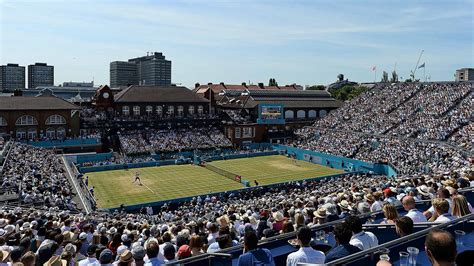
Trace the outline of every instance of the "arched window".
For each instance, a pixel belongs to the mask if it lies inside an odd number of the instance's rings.
[[[325,110],[320,110],[319,113],[319,117],[322,118],[326,116],[327,115],[327,111]]]
[[[147,115],[150,115],[152,113],[153,109],[153,107],[151,106],[146,106],[146,111]]]
[[[64,138],[66,136],[66,132],[65,128],[61,127],[58,127],[56,131],[56,134],[57,138]]]
[[[317,116],[317,112],[314,110],[310,110],[308,113],[308,117],[311,118],[316,118]]]
[[[7,126],[7,122],[5,118],[1,116],[0,117],[0,126]]]
[[[194,115],[195,111],[195,109],[194,105],[190,105],[188,108],[188,112],[190,115]]]
[[[37,125],[38,125],[38,122],[36,118],[30,115],[24,115],[17,119],[15,125],[20,126]]]
[[[122,114],[126,116],[128,116],[130,114],[130,110],[129,106],[123,106],[122,109]]]
[[[182,117],[184,113],[184,107],[181,105],[180,104],[177,108],[177,113],[179,117]]]
[[[140,114],[140,106],[133,106],[133,113],[135,116],[139,116]]]
[[[297,113],[297,118],[305,118],[306,116],[306,114],[304,110],[298,110]]]
[[[52,139],[56,138],[55,137],[55,129],[53,128],[47,128],[46,133],[46,137]]]
[[[294,117],[294,112],[292,110],[288,110],[286,111],[285,112],[285,119],[293,119]]]
[[[63,116],[55,114],[48,117],[46,121],[46,125],[61,125],[66,124],[66,120]]]

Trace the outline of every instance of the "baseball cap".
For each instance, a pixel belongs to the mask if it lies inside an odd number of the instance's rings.
[[[78,238],[81,240],[86,240],[87,238],[87,234],[85,232],[81,232],[83,233],[80,233]]]

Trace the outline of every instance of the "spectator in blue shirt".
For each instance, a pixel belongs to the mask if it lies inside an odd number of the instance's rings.
[[[334,233],[337,244],[338,245],[331,250],[326,254],[325,264],[332,261],[361,251],[359,248],[349,244],[352,236],[352,232],[347,223],[339,223],[334,228]]]
[[[254,231],[247,231],[244,237],[244,254],[240,255],[238,262],[238,266],[249,266],[253,265],[266,266],[275,266],[275,261],[274,263],[273,257],[271,253],[268,249],[260,248],[257,247],[258,241],[258,237]]]

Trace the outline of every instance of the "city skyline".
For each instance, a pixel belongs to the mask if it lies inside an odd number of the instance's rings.
[[[472,11],[473,1],[430,2],[416,1],[389,2],[369,1],[358,2],[344,1],[333,2],[325,1],[263,1],[256,3],[249,1],[170,1],[156,3],[152,1],[122,1],[118,3],[110,1],[75,1],[66,3],[59,1],[14,1],[2,0],[0,4],[0,64],[17,63],[23,67],[34,62],[44,62],[55,67],[55,84],[67,81],[95,81],[95,84],[109,84],[109,62],[146,55],[147,51],[160,51],[173,62],[172,81],[192,88],[194,83],[221,82],[239,84],[243,82],[265,82],[274,77],[279,84],[297,83],[303,85],[328,84],[336,80],[337,74],[342,73],[349,79],[361,82],[374,81],[373,65],[377,70],[377,82],[383,70],[391,72],[396,64],[399,75],[405,79],[409,77],[409,71],[414,68],[421,50],[425,51],[420,63],[426,63],[426,73],[433,80],[454,80],[455,69],[473,66],[472,23]]]

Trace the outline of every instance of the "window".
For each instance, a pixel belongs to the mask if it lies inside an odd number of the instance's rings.
[[[129,106],[123,106],[122,109],[122,114],[126,116],[127,116],[131,113],[130,112]]]
[[[310,110],[308,113],[308,117],[311,118],[316,118],[317,116],[317,112],[314,110]]]
[[[53,128],[47,128],[46,133],[46,137],[52,139],[56,138],[55,137],[55,129]]]
[[[169,116],[173,116],[174,114],[174,106],[168,106],[168,114]]]
[[[235,128],[235,138],[241,138],[241,128]]]
[[[0,126],[7,126],[7,122],[5,118],[1,116],[0,117]]]
[[[182,117],[184,113],[184,107],[180,105],[180,106],[177,107],[177,113],[179,117]]]
[[[203,107],[204,106],[200,105],[198,107],[198,115],[202,115],[203,113]]]
[[[152,113],[153,109],[153,107],[151,106],[146,106],[146,111],[147,115],[150,115]]]
[[[58,127],[56,131],[57,138],[64,138],[66,136],[66,132],[65,128],[61,127]]]
[[[27,134],[28,139],[32,140],[36,139],[37,135],[37,133],[36,128],[29,128]]]
[[[140,114],[140,106],[133,106],[133,112],[134,116],[139,116]]]
[[[289,110],[285,111],[285,118],[288,119],[293,119],[294,117],[294,112],[292,110]]]
[[[163,115],[163,107],[161,106],[156,106],[156,114],[158,117],[162,117]]]
[[[38,125],[38,122],[36,118],[30,115],[24,115],[17,119],[16,124],[17,126],[34,125]]]
[[[298,110],[297,113],[297,118],[305,118],[306,116],[306,114],[304,110]]]
[[[248,138],[252,137],[252,127],[244,127],[243,130],[243,138]]]
[[[63,116],[59,115],[52,115],[48,117],[46,121],[46,125],[61,125],[66,124],[66,120]]]
[[[319,117],[322,118],[326,116],[327,115],[327,111],[325,110],[320,110],[319,113]]]
[[[194,115],[195,111],[195,107],[192,105],[191,104],[188,108],[188,112],[190,115]]]
[[[19,139],[26,139],[26,131],[24,130],[17,130],[16,133],[16,138]]]

